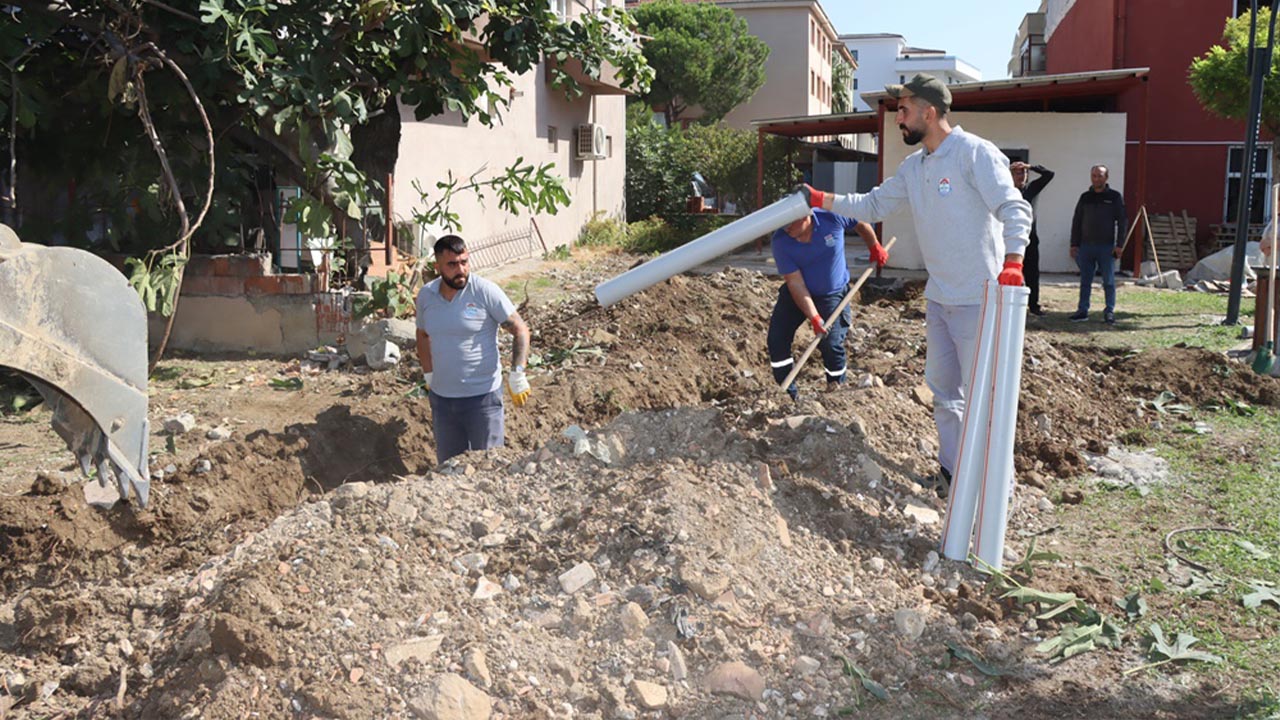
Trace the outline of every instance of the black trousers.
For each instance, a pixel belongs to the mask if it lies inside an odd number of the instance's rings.
[[[1038,237],[1033,232],[1024,257],[1024,280],[1030,292],[1028,305],[1029,309],[1039,309],[1040,281],[1040,250]]]

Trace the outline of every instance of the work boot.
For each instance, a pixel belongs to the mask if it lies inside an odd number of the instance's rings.
[[[799,400],[798,387],[797,383],[793,382],[786,390],[787,393],[793,401],[798,402]]]
[[[950,472],[945,469],[945,467],[939,466],[938,473],[932,476],[928,479],[938,497],[944,500],[948,499],[951,484],[952,476]]]
[[[1109,325],[1115,325],[1115,317],[1113,311],[1108,310],[1104,312],[1104,322]]]
[[[1081,310],[1069,316],[1068,319],[1072,322],[1082,322],[1088,320],[1088,311]]]
[[[1038,316],[1042,316],[1046,315],[1046,312],[1041,306],[1037,305],[1028,308],[1028,313],[1032,315]]]

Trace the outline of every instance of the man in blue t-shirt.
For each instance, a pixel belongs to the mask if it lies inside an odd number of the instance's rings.
[[[825,336],[819,345],[826,372],[828,391],[844,382],[846,370],[844,340],[851,323],[851,310],[847,306],[830,328],[823,329],[824,319],[835,311],[847,290],[850,280],[844,249],[846,230],[852,228],[866,242],[872,264],[882,266],[888,261],[888,253],[879,242],[873,228],[867,223],[839,216],[821,209],[813,209],[810,214],[775,232],[772,237],[772,250],[776,266],[784,281],[771,316],[767,339],[769,356],[775,381],[781,385],[793,368],[792,347],[796,330],[808,320],[816,334]],[[798,387],[794,381],[786,390],[794,400],[798,396]]]
[[[417,354],[429,393],[438,464],[465,451],[498,447],[504,445],[504,409],[500,391],[503,386],[497,334],[499,326],[513,334],[512,361],[506,384],[507,395],[515,406],[523,406],[531,392],[524,369],[528,358],[530,331],[513,303],[496,284],[470,273],[468,252],[464,241],[454,234],[439,238],[434,248],[438,277],[425,285],[416,298]]]

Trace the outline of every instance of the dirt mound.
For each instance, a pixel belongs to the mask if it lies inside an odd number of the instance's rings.
[[[943,504],[920,482],[936,468],[936,443],[924,375],[923,301],[878,301],[858,307],[850,337],[850,388],[823,395],[820,362],[804,370],[800,403],[785,398],[769,374],[763,339],[778,283],[744,271],[703,277],[679,277],[606,310],[581,297],[526,310],[535,336],[532,405],[508,412],[508,449],[435,467],[429,408],[389,372],[343,383],[308,401],[317,408],[278,431],[244,427],[157,482],[151,511],[87,507],[80,488],[50,479],[22,497],[0,497],[1,645],[11,694],[29,716],[85,713],[114,697],[125,669],[124,717],[368,717],[374,708],[390,716],[412,716],[461,677],[506,717],[626,717],[640,714],[712,717],[740,711],[775,716],[830,716],[868,700],[868,685],[847,676],[835,655],[846,657],[891,699],[862,708],[873,717],[935,716],[974,683],[971,668],[938,675],[947,642],[982,651],[1010,673],[982,690],[986,707],[1042,674],[1010,608],[987,597],[971,568],[937,559],[937,519]],[[1046,486],[1084,470],[1082,452],[1148,423],[1174,421],[1151,403],[1166,390],[1192,406],[1225,398],[1274,405],[1276,382],[1257,379],[1216,355],[1182,348],[1131,354],[1056,346],[1032,332],[1026,346],[1016,457],[1020,481],[1011,513],[1010,549],[1020,550],[1046,526],[1038,508]],[[1083,572],[1056,567],[1046,577],[1101,607],[1121,590]]]

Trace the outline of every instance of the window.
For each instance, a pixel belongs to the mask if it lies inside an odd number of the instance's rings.
[[[858,80],[855,76],[852,80],[852,89],[856,91],[858,88]]]
[[[613,136],[606,136],[606,158],[613,158]]]
[[[901,84],[905,83],[905,76],[900,74],[899,79],[899,83]]]
[[[549,0],[550,9],[558,16],[562,18],[567,18],[568,14],[568,4],[569,0]]]
[[[1039,74],[1043,74],[1046,70],[1045,40],[1043,34],[1030,34],[1022,43],[1019,50],[1019,77]]]
[[[1270,163],[1271,149],[1269,144],[1260,143],[1256,149],[1252,180],[1250,184],[1252,192],[1250,207],[1250,223],[1257,224],[1267,223],[1270,214],[1270,193],[1268,192],[1271,172]],[[1228,163],[1225,196],[1224,218],[1227,223],[1236,223],[1241,187],[1244,152],[1243,146],[1228,147]]]
[[[810,72],[811,83],[810,81],[810,90],[811,94],[816,94],[816,77],[812,70]]]
[[[854,62],[857,63],[859,59],[859,51],[856,49],[851,50],[851,55]]]
[[[558,151],[558,128],[555,126],[547,126],[547,140],[549,149],[554,152]]]

